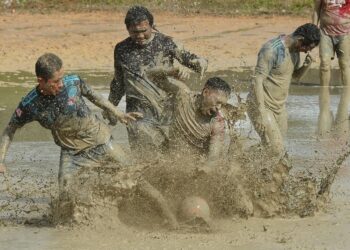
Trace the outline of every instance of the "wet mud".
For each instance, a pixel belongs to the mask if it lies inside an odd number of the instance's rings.
[[[76,176],[75,184],[71,188],[71,202],[64,208],[60,207],[58,211],[53,211],[54,223],[65,223],[81,225],[96,225],[110,223],[123,224],[144,228],[166,228],[166,224],[155,204],[143,197],[137,188],[137,181],[135,177],[141,175],[162,193],[172,209],[174,214],[179,214],[180,203],[187,197],[194,196],[200,196],[208,202],[213,219],[239,217],[245,218],[254,217],[267,218],[276,217],[289,218],[294,216],[305,217],[314,215],[328,204],[330,188],[339,169],[347,155],[346,151],[339,152],[337,160],[319,159],[317,166],[310,168],[301,160],[292,162],[287,156],[281,159],[271,157],[267,150],[257,145],[242,153],[235,155],[234,159],[230,159],[228,164],[219,164],[209,172],[202,169],[203,162],[188,158],[180,158],[172,159],[168,157],[125,169],[119,169],[114,166],[108,166],[96,169],[82,170]]]
[[[215,171],[207,174],[197,170],[203,165],[200,161],[168,158],[146,163],[127,170],[117,171],[116,165],[102,169],[87,170],[77,175],[77,180],[72,190],[72,202],[67,204],[62,212],[57,210],[57,186],[58,148],[49,147],[43,151],[34,147],[37,143],[28,142],[19,148],[18,144],[10,149],[15,153],[9,159],[17,168],[1,181],[2,194],[0,214],[3,223],[28,223],[53,225],[72,222],[84,225],[101,224],[101,218],[108,218],[105,223],[110,222],[108,214],[112,214],[116,224],[136,225],[142,227],[161,227],[166,224],[153,204],[140,194],[134,184],[126,176],[141,171],[150,183],[160,190],[168,201],[175,214],[181,201],[188,196],[195,195],[205,198],[211,207],[212,215],[216,218],[238,216],[245,217],[269,217],[312,216],[324,206],[328,200],[328,194],[335,175],[342,162],[335,163],[336,158],[341,155],[338,151],[343,147],[339,143],[319,142],[311,138],[316,130],[315,126],[316,114],[309,111],[316,107],[318,89],[302,86],[293,86],[291,90],[291,95],[288,102],[289,116],[288,148],[291,154],[287,160],[273,159],[262,148],[245,146],[245,151],[242,155],[231,151],[233,158],[229,160],[230,164],[222,164],[216,167]],[[0,111],[1,117],[9,117],[19,98],[29,89],[22,87],[18,87],[15,83],[31,79],[26,73],[2,74],[9,87],[2,87],[0,103],[4,109]],[[236,90],[245,95],[245,87],[249,81],[251,71],[247,69],[240,72],[223,71],[214,73],[226,78],[230,82],[236,85]],[[51,137],[49,132],[45,134],[35,123],[19,132],[15,139],[20,141],[47,140]],[[110,75],[100,72],[81,72],[103,95],[107,91],[103,81]],[[257,138],[248,122],[242,122],[237,129],[240,137],[249,139],[242,139],[246,145],[257,144]],[[114,131],[114,138],[123,143],[127,142],[125,128],[118,126]],[[5,127],[6,119],[0,119],[1,127]],[[196,89],[199,85],[193,84],[192,88]],[[194,75],[191,82],[196,83]]]

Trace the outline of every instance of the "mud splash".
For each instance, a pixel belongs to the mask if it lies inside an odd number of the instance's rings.
[[[65,210],[54,211],[55,223],[70,222],[82,225],[99,225],[108,223],[118,225],[122,222],[130,226],[147,227],[162,227],[165,223],[156,207],[138,192],[134,176],[140,174],[163,194],[175,214],[177,214],[179,206],[184,198],[191,196],[199,196],[204,198],[208,203],[214,218],[225,218],[235,216],[247,218],[252,216],[266,218],[273,217],[312,216],[327,204],[329,197],[329,192],[336,173],[345,157],[341,158],[337,161],[323,161],[317,168],[310,169],[296,167],[286,157],[282,159],[272,158],[266,150],[258,146],[253,146],[249,150],[230,159],[229,164],[222,164],[217,166],[210,172],[202,171],[200,162],[193,159],[162,159],[126,169],[119,170],[112,166],[103,168],[80,171],[76,176],[76,183],[71,187],[72,201]]]

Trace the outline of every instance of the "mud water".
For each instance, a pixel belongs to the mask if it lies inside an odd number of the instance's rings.
[[[209,249],[218,246],[223,249],[250,249],[265,246],[271,249],[321,249],[346,249],[346,233],[350,227],[348,223],[350,215],[344,211],[348,204],[350,186],[345,180],[349,177],[348,162],[343,164],[332,191],[332,201],[322,212],[314,217],[303,219],[296,217],[283,220],[250,218],[246,221],[235,217],[222,219],[218,218],[214,223],[214,232],[208,235],[180,232],[173,233],[165,232],[161,225],[161,220],[155,226],[144,228],[124,220],[130,227],[109,225],[109,229],[104,227],[71,229],[65,228],[52,228],[47,222],[50,200],[56,195],[59,149],[52,141],[50,133],[39,128],[38,124],[31,124],[16,134],[15,142],[11,146],[6,160],[9,170],[6,177],[0,176],[0,226],[0,249],[93,249],[100,248],[109,249],[117,247],[121,249],[141,249],[143,243],[150,249],[158,248],[165,249],[197,249],[199,244],[193,244],[193,239],[203,242],[200,248]],[[340,145],[335,141],[317,141],[315,135],[318,112],[318,97],[319,87],[315,86],[293,85],[291,89],[287,105],[289,117],[289,128],[286,142],[288,151],[296,171],[306,170],[311,174],[322,165],[331,164],[341,151]],[[21,97],[35,85],[33,76],[24,72],[1,74],[0,101],[0,131],[4,128]],[[90,83],[104,95],[107,96],[110,73],[97,72],[78,72]],[[233,81],[240,87],[242,97],[246,96],[246,87],[249,77],[249,70],[245,73],[229,72],[215,72],[228,80]],[[248,121],[243,121],[237,126],[242,136],[249,136],[252,141],[257,139]],[[113,131],[114,137],[123,144],[127,144],[126,128],[118,125]],[[331,226],[339,239],[333,247],[326,239],[332,236],[325,233]],[[302,231],[312,237],[320,237],[321,241],[315,242],[303,237]],[[332,97],[332,109],[335,110],[339,100],[338,95]],[[199,90],[198,83],[191,87]],[[121,102],[121,108],[125,107],[125,102]],[[340,90],[333,89],[335,95]],[[118,213],[108,215],[118,217]],[[337,220],[341,216],[345,220]],[[24,81],[29,84],[23,86]],[[303,240],[298,243],[298,238]],[[304,248],[305,244],[311,245]]]

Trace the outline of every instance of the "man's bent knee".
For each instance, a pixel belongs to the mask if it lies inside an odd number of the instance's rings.
[[[321,57],[320,70],[322,72],[329,72],[331,69],[331,58],[327,56],[328,57]]]
[[[349,69],[350,63],[350,59],[347,55],[346,57],[344,56],[343,56],[339,58],[339,66],[341,70]]]

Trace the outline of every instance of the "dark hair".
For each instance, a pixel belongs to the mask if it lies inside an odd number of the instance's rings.
[[[293,33],[293,36],[302,36],[304,39],[303,44],[306,45],[311,45],[313,42],[317,47],[318,43],[319,45],[321,33],[320,35],[320,29],[315,25],[311,23],[307,23],[303,25],[298,27]]]
[[[37,77],[41,77],[47,80],[53,77],[54,73],[62,68],[63,63],[61,59],[56,55],[52,53],[47,53],[39,57],[35,65],[35,69],[36,75]]]
[[[148,20],[151,27],[153,26],[154,20],[153,16],[149,10],[143,6],[135,5],[136,6],[132,6],[128,11],[125,18],[125,24],[128,29],[131,25],[134,25],[141,22],[145,20]]]
[[[213,77],[208,79],[204,87],[205,88],[213,89],[218,90],[219,90],[223,91],[229,95],[231,92],[231,88],[227,82],[218,77]]]

